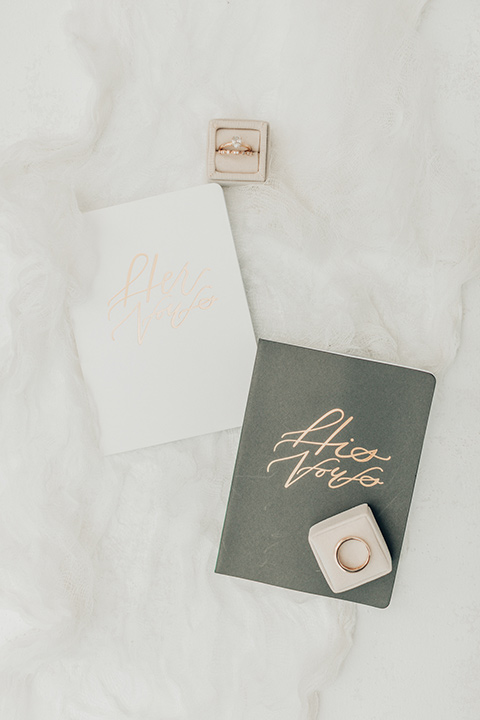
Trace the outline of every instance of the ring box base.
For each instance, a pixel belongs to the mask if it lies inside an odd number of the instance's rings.
[[[265,182],[267,174],[268,123],[263,121],[249,120],[215,119],[210,121],[209,128],[207,164],[207,174],[210,181],[225,184],[260,182]],[[217,151],[222,144],[230,142],[235,135],[240,136],[244,144],[249,145],[252,149],[254,155],[232,154],[222,154]]]
[[[392,562],[388,548],[378,525],[369,506],[364,503],[320,522],[310,528],[308,538],[311,548],[319,566],[329,586],[334,593],[344,592],[374,580],[391,572],[392,568]],[[363,569],[356,572],[350,572],[342,569],[335,559],[336,546],[344,539],[350,537],[360,538],[369,545],[371,554],[369,562]]]

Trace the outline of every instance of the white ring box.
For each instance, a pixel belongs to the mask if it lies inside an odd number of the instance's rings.
[[[207,166],[207,174],[210,181],[226,184],[260,182],[265,182],[267,173],[267,159],[268,123],[263,121],[249,120],[215,119],[209,122]],[[253,155],[235,154],[220,154],[217,149],[223,144],[230,142],[235,135],[241,137],[243,144],[249,145],[253,150]]]
[[[392,562],[388,548],[370,507],[365,503],[319,522],[310,528],[308,537],[309,543],[319,566],[329,586],[334,593],[341,593],[372,581],[389,573],[392,569]],[[336,549],[339,543],[346,538],[358,538],[367,543],[370,549],[370,560],[364,568],[356,572],[350,572],[341,568],[336,559]],[[364,543],[356,543],[360,547],[366,552]],[[352,562],[353,567],[358,563]]]

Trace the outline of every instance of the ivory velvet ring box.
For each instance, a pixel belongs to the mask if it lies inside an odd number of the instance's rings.
[[[369,506],[365,503],[323,520],[310,528],[308,539],[313,553],[331,590],[335,593],[344,592],[388,574],[392,569],[391,557],[381,531]]]
[[[268,123],[263,121],[249,120],[215,119],[210,121],[209,128],[207,166],[208,179],[212,181],[229,184],[239,182],[265,182],[267,174]]]

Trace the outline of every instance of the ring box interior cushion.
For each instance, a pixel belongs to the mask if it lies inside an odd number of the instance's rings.
[[[379,578],[391,572],[392,564],[390,553],[379,527],[369,506],[364,503],[319,522],[310,528],[308,539],[315,558],[329,586],[334,593],[344,592]],[[362,569],[354,570],[366,563]],[[352,570],[341,568],[341,564]]]
[[[264,182],[266,178],[266,166],[268,123],[263,121],[247,120],[215,119],[210,121],[209,130],[207,166],[207,172],[209,180],[222,183],[249,182]],[[242,145],[251,147],[253,154],[237,153],[231,153],[223,154],[217,151],[224,145],[231,142],[234,137],[241,138]]]

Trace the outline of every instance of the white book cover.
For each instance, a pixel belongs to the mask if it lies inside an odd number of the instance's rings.
[[[93,236],[98,255],[96,273],[84,301],[72,308],[72,319],[82,371],[97,409],[102,450],[107,455],[240,426],[243,418],[256,350],[256,344],[222,190],[219,185],[211,184],[85,213],[87,231]]]

